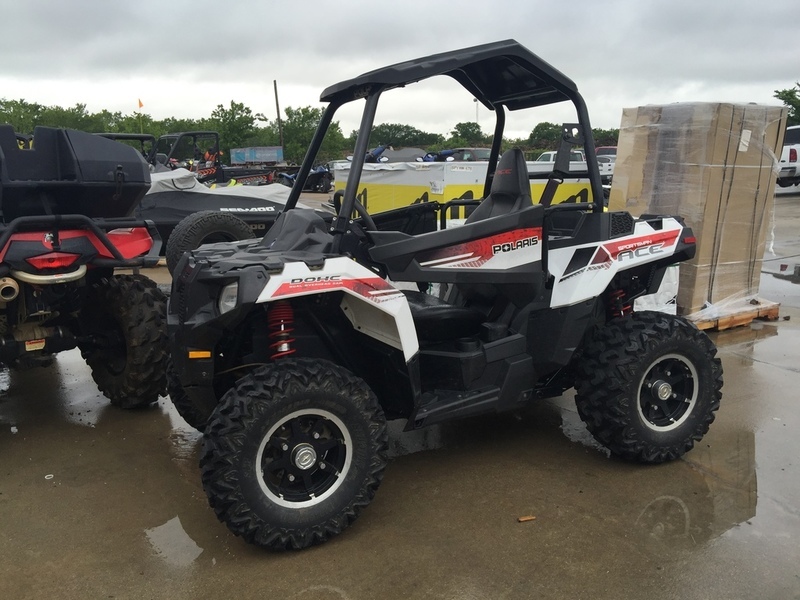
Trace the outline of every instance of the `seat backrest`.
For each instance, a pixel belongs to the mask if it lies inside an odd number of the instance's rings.
[[[505,152],[500,159],[495,171],[489,195],[479,205],[465,221],[469,223],[519,210],[532,204],[530,193],[530,185],[525,157],[521,149],[512,149]]]

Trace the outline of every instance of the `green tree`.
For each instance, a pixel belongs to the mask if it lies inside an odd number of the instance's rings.
[[[775,90],[774,97],[782,101],[788,108],[788,117],[787,126],[800,125],[800,82],[796,83],[794,88],[792,88],[781,90]]]
[[[322,115],[322,110],[308,106],[295,109],[289,106],[285,110],[285,118],[282,123],[284,139],[284,157],[287,161],[299,163],[304,157],[308,147]]]
[[[425,146],[440,143],[444,141],[441,135],[424,132],[410,125],[395,123],[383,123],[373,127],[370,138],[370,147],[374,147],[380,144],[402,147]],[[355,130],[351,135],[351,144],[354,144],[357,133]]]
[[[304,158],[309,145],[323,114],[323,109],[307,106],[296,109],[288,106],[285,110],[285,118],[282,124],[284,140],[284,157],[286,161],[300,163]],[[342,158],[348,146],[338,122],[333,121],[329,127],[319,152],[315,159],[316,163],[321,163]]]
[[[224,150],[229,154],[231,148],[245,146],[246,142],[251,139],[256,129],[255,125],[256,119],[251,110],[242,103],[232,101],[227,109],[223,105],[219,105],[211,112],[211,118],[202,122],[202,129],[208,129],[215,130],[219,133]]]
[[[488,143],[487,136],[483,134],[479,124],[476,122],[463,122],[456,124],[451,132],[451,136],[448,142],[452,147],[464,146],[471,147],[484,145]]]
[[[41,116],[46,107],[37,103],[29,103],[22,99],[18,100],[8,100],[3,97],[0,101],[0,122],[12,125],[15,131],[28,134],[32,133],[35,126],[40,124]]]
[[[528,139],[528,144],[531,148],[557,149],[561,139],[562,131],[561,125],[548,122],[543,122],[536,125],[532,131]]]
[[[617,146],[619,134],[619,129],[592,129],[595,146]]]

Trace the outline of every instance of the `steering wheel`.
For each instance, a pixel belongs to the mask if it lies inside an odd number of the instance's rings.
[[[363,221],[365,230],[370,231],[374,231],[378,230],[377,226],[372,218],[367,211],[363,204],[356,197],[354,207],[357,214]],[[339,190],[333,194],[333,204],[337,215],[341,212],[341,200],[344,194],[343,190]]]

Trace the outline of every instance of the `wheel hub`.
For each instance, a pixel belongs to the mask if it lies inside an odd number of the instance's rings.
[[[672,386],[668,383],[662,380],[658,380],[653,384],[652,391],[654,397],[658,399],[663,401],[668,399],[672,396],[673,392]]]
[[[640,384],[640,394],[638,411],[647,427],[660,432],[672,430],[682,425],[690,416],[697,401],[699,392],[697,371],[693,363],[684,354],[672,353],[657,357],[646,370]]]
[[[291,462],[298,468],[302,470],[307,470],[313,467],[317,461],[317,454],[313,446],[307,443],[302,443],[293,448]]]

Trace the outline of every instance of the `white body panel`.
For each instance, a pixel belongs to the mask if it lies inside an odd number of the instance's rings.
[[[280,274],[272,275],[256,302],[260,303],[336,291],[345,292],[340,308],[357,330],[402,351],[407,362],[418,352],[419,344],[409,306],[402,292],[367,268],[346,257],[327,259],[322,269],[310,269],[304,262],[288,263]]]
[[[551,308],[567,306],[599,296],[605,291],[616,274],[621,271],[639,265],[651,262],[655,259],[673,254],[679,242],[683,226],[672,218],[663,218],[663,229],[657,230],[645,221],[636,221],[634,234],[599,243],[595,242],[578,246],[573,246],[551,250],[548,255],[548,267],[555,280],[551,301]],[[572,261],[577,252],[583,249],[589,258],[584,263]]]

